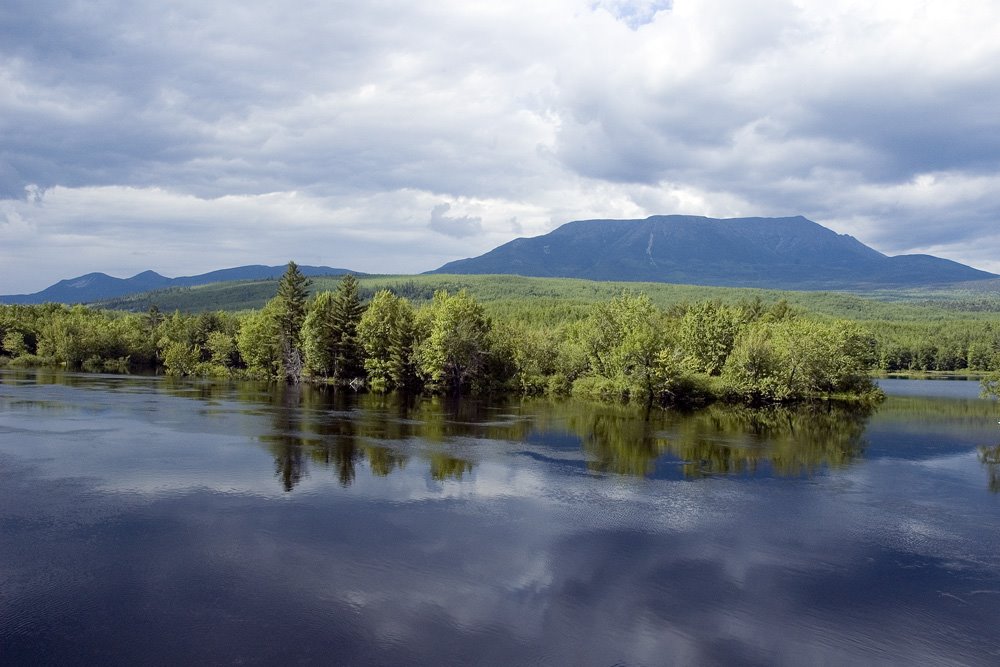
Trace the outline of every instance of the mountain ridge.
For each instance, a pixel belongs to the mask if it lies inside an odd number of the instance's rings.
[[[30,294],[0,295],[0,303],[13,304],[37,304],[49,302],[73,304],[88,303],[156,290],[178,287],[192,287],[226,281],[271,279],[281,277],[288,265],[269,266],[256,264],[216,270],[202,274],[169,278],[148,269],[129,278],[117,278],[101,272],[94,272],[60,281],[38,292]],[[345,269],[323,266],[300,266],[299,270],[306,276],[341,275],[346,273],[363,274]]]
[[[451,262],[427,273],[480,274],[514,274],[527,276],[680,283],[686,284],[787,289],[849,289],[925,285],[993,279],[999,276],[955,262],[927,255],[887,256],[849,235],[837,233],[802,216],[775,218],[758,217],[721,219],[681,215],[657,215],[643,219],[623,220],[596,219],[567,222],[546,235],[515,239],[480,256]]]
[[[837,233],[802,216],[771,218],[762,217],[721,219],[681,215],[658,215],[639,220],[597,219],[567,222],[545,235],[515,239],[480,256],[450,262],[426,274],[496,274],[632,282],[653,282],[728,287],[753,287],[769,289],[862,291],[908,287],[927,287],[1000,282],[1000,276],[955,262],[929,255],[887,256],[849,235]],[[118,278],[97,272],[62,280],[37,293],[0,296],[0,303],[14,304],[61,303],[95,303],[153,291],[231,281],[268,280],[280,277],[286,267],[257,264],[217,270],[198,275],[169,278],[148,269],[129,278]],[[306,276],[365,274],[326,266],[299,266]]]

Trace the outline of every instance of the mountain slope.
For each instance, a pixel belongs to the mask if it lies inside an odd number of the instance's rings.
[[[789,289],[847,289],[962,282],[995,278],[995,275],[947,260],[924,255],[888,257],[848,235],[841,235],[803,217],[714,219],[702,216],[655,216],[642,220],[588,220],[568,223],[543,236],[516,239],[481,256],[452,262],[429,273],[509,274],[611,280],[663,282],[727,286],[747,286]]]
[[[249,265],[213,271],[201,275],[168,278],[152,271],[146,271],[127,279],[117,278],[101,273],[92,273],[59,282],[35,294],[0,296],[0,303],[17,304],[36,304],[50,302],[73,304],[100,301],[139,293],[176,287],[191,287],[226,281],[275,279],[279,277],[286,271],[286,266]],[[338,275],[351,272],[345,269],[322,266],[299,266],[305,276]]]

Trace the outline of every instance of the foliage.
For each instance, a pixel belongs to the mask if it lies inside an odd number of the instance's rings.
[[[981,395],[985,398],[1000,399],[1000,373],[991,373],[991,374],[982,378],[980,382],[981,384]]]
[[[530,331],[563,329],[587,320],[594,305],[615,298],[626,288],[645,294],[656,307],[672,316],[685,314],[689,308],[711,300],[718,306],[734,309],[744,323],[765,319],[781,320],[791,315],[813,320],[846,319],[859,323],[875,337],[875,369],[884,372],[1000,370],[1000,328],[996,328],[1000,302],[995,293],[962,287],[875,291],[862,295],[839,292],[796,292],[651,283],[600,282],[570,279],[435,274],[412,276],[363,276],[358,282],[362,302],[383,288],[408,299],[415,307],[428,303],[439,289],[452,293],[465,289],[477,300],[494,323],[522,324]],[[275,294],[275,280],[222,283],[187,289],[176,289],[115,301],[115,307],[145,311],[153,304],[168,312],[176,308],[188,312],[260,308]],[[313,280],[318,291],[337,289],[340,277],[319,277]],[[24,330],[30,354],[35,348],[31,327]],[[0,341],[5,331],[0,317]]]
[[[406,389],[415,385],[416,375],[413,358],[413,350],[415,327],[413,310],[409,302],[387,290],[381,290],[374,297],[361,317],[357,328],[358,340],[364,356],[364,369],[368,376],[371,388],[379,393],[395,389]]]
[[[273,314],[275,321],[282,374],[289,382],[298,382],[302,375],[301,329],[306,313],[306,303],[311,282],[302,274],[295,262],[289,261],[285,273],[279,281],[277,294],[272,301],[274,305]]]
[[[352,274],[344,274],[334,295],[332,307],[333,344],[332,348],[333,364],[333,378],[340,381],[353,379],[363,375],[363,365],[361,349],[358,339],[357,328],[364,310],[359,293],[358,281]]]
[[[681,319],[679,325],[679,343],[693,369],[711,375],[719,375],[733,347],[738,332],[743,322],[743,310],[712,301],[691,305]]]
[[[856,320],[907,322],[987,321],[996,318],[1000,310],[1000,295],[973,293],[957,288],[945,290],[883,290],[863,293],[788,291],[772,289],[720,287],[666,283],[594,281],[576,279],[511,276],[433,274],[398,276],[363,276],[358,280],[362,301],[383,288],[418,305],[431,301],[436,290],[455,292],[465,289],[484,305],[490,315],[508,320],[512,317],[544,318],[550,322],[582,319],[589,315],[589,305],[614,298],[626,289],[647,294],[657,307],[667,310],[676,305],[711,300],[737,307],[759,299],[772,308],[784,301],[788,308],[817,315]],[[176,309],[186,312],[222,310],[235,311],[261,308],[275,293],[276,280],[223,282],[191,288],[176,288],[108,301],[97,305],[118,310],[144,311],[154,304],[166,313]],[[312,278],[316,291],[335,290],[341,281],[339,275]]]
[[[236,340],[238,351],[250,374],[259,377],[272,377],[280,373],[281,355],[276,313],[277,304],[270,302],[260,311],[251,313],[243,317]]]
[[[307,314],[303,322],[301,333],[305,367],[306,372],[313,377],[328,378],[334,374],[335,364],[334,340],[336,335],[333,322],[334,297],[331,292],[325,291],[316,295],[309,306]]]
[[[650,402],[658,388],[658,377],[662,370],[656,361],[664,343],[666,324],[662,313],[655,308],[647,296],[626,292],[613,300],[596,305],[585,327],[583,343],[587,353],[591,374],[590,378],[578,380],[573,389],[578,393],[596,393],[600,395],[615,395],[625,398],[636,396]]]
[[[336,292],[325,291],[318,294],[312,302],[302,328],[302,336],[306,370],[310,375],[339,383],[346,382],[363,375],[362,354],[357,335],[357,329],[363,310],[355,277],[347,273],[341,280]]]
[[[245,376],[294,381],[303,378],[340,384],[362,379],[376,392],[400,390],[447,394],[511,390],[524,394],[575,394],[647,404],[701,404],[721,395],[748,402],[777,402],[871,392],[870,370],[973,368],[1000,373],[1000,329],[987,319],[906,321],[834,319],[802,307],[813,296],[769,292],[657,285],[642,291],[609,292],[615,284],[516,278],[490,279],[477,276],[383,277],[316,279],[321,291],[307,301],[309,283],[291,262],[281,282],[266,281],[274,295],[260,311],[235,312],[165,313],[155,306],[133,314],[51,304],[40,306],[0,306],[0,356],[16,365],[53,364],[98,370],[161,367],[171,374]],[[428,301],[427,288],[443,284],[459,291],[437,290]],[[838,294],[840,305],[868,302]]]
[[[417,344],[415,349],[418,372],[427,386],[433,390],[456,393],[464,389],[481,389],[490,382],[484,373],[488,362],[490,323],[482,306],[464,290],[452,295],[442,290],[436,293],[431,304],[422,311],[417,325],[427,333]]]
[[[194,375],[200,362],[201,350],[198,346],[190,346],[178,341],[172,341],[166,347],[163,357],[163,365],[168,374],[180,376]]]
[[[220,330],[213,330],[207,333],[206,339],[205,348],[209,354],[211,363],[223,367],[232,367],[237,365],[237,347],[235,335],[226,331]]]
[[[23,333],[16,330],[10,330],[3,336],[2,343],[2,348],[14,358],[28,354],[28,347]]]
[[[556,394],[561,392],[553,386],[553,379],[560,371],[558,360],[560,359],[559,345],[564,334],[559,330],[531,328],[520,322],[502,324],[493,329],[500,342],[496,347],[506,346],[505,356],[511,360],[516,370],[513,375],[514,385],[522,394],[529,395],[541,394],[554,389]]]
[[[857,325],[845,322],[825,323],[796,319],[777,322],[762,321],[748,326],[741,334],[725,366],[723,381],[726,392],[753,402],[794,400],[809,396],[845,393],[865,394],[875,390],[868,373],[871,359],[870,340]]]

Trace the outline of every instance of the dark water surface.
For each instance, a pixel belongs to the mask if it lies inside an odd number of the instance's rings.
[[[339,395],[312,389],[109,376],[0,371],[0,664],[351,664],[364,665],[959,664],[1000,665],[1000,406],[976,397],[975,383],[887,380],[889,399],[872,414],[839,408],[755,411],[717,406],[689,415],[571,402],[530,401],[494,404]]]

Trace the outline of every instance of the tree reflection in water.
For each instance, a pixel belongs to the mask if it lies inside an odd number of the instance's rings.
[[[827,403],[796,407],[749,408],[740,406],[716,405],[694,412],[652,411],[626,406],[593,405],[569,402],[553,407],[569,431],[579,437],[584,451],[589,455],[588,466],[593,471],[639,476],[652,475],[658,459],[669,457],[680,463],[686,478],[718,474],[753,473],[766,463],[772,475],[795,476],[814,473],[821,468],[842,466],[861,454],[864,448],[863,432],[871,407]]]
[[[305,459],[314,467],[331,469],[343,487],[350,486],[355,481],[358,465],[366,461],[372,475],[383,477],[406,465],[413,451],[408,445],[417,439],[442,449],[419,448],[416,453],[428,463],[431,478],[435,480],[460,479],[474,468],[474,462],[455,455],[446,447],[454,438],[493,435],[498,429],[491,427],[480,403],[472,401],[450,402],[401,396],[359,395],[347,392],[301,386],[275,386],[267,396],[272,418],[272,431],[260,437],[275,458],[276,473],[286,491],[291,491],[303,479]]]
[[[715,474],[754,472],[764,463],[778,476],[793,476],[810,475],[825,467],[841,467],[863,453],[865,424],[872,410],[867,406],[826,403],[793,408],[777,407],[752,409],[740,406],[713,407],[701,414],[694,415],[683,421],[677,438],[671,441],[670,452],[684,462],[685,474],[694,477]]]
[[[830,403],[794,408],[752,408],[717,405],[692,413],[575,401],[530,400],[495,406],[479,401],[363,394],[294,386],[276,387],[267,395],[272,421],[271,432],[260,437],[274,455],[277,475],[288,492],[302,480],[306,460],[313,467],[330,469],[345,488],[354,482],[358,466],[366,462],[371,475],[386,476],[415,457],[425,462],[432,480],[460,480],[475,469],[475,461],[463,454],[462,442],[546,440],[570,435],[579,441],[590,471],[649,477],[660,460],[677,463],[686,477],[756,472],[764,466],[767,473],[782,476],[810,475],[823,468],[843,466],[862,453],[864,428],[871,409]]]
[[[981,464],[986,468],[988,477],[988,487],[991,492],[1000,493],[1000,445],[978,447],[978,457]]]
[[[237,411],[266,418],[268,426],[263,434],[253,434],[273,455],[276,476],[283,489],[291,492],[312,469],[329,469],[343,487],[352,485],[362,465],[374,476],[384,477],[416,460],[422,461],[432,481],[463,480],[476,468],[475,447],[502,442],[517,443],[519,448],[540,445],[544,457],[551,448],[578,447],[587,468],[595,473],[648,476],[670,468],[689,478],[731,474],[810,475],[822,469],[844,466],[862,455],[866,447],[864,432],[872,408],[851,404],[824,403],[793,408],[753,408],[718,404],[690,413],[570,400],[531,399],[491,403],[475,400],[360,394],[309,386],[70,373],[59,371],[7,371],[4,383],[31,382],[139,394],[160,392],[205,403],[204,412]],[[879,424],[918,434],[941,423],[956,423],[961,428],[996,419],[994,403],[981,400],[944,400],[921,397],[896,397],[880,408]],[[981,445],[976,449],[979,462],[986,469],[989,490],[1000,494],[1000,445]],[[39,410],[64,410],[59,401],[35,404]]]
[[[275,461],[275,474],[280,480],[285,492],[291,491],[303,478],[303,450],[306,442],[301,436],[299,425],[301,411],[298,406],[301,392],[298,386],[280,386],[274,395],[273,432],[260,437],[261,441],[267,443]]]

